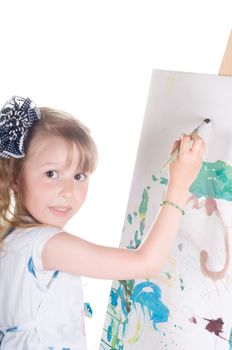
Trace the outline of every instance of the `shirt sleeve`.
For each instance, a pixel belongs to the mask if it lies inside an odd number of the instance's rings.
[[[32,246],[31,257],[31,266],[32,272],[37,279],[43,283],[41,284],[47,284],[49,281],[54,275],[55,271],[48,271],[44,270],[41,257],[42,251],[44,246],[47,241],[55,235],[59,233],[64,232],[64,229],[56,227],[44,227],[40,228],[41,227],[34,229],[38,232],[34,232],[34,236],[35,238]]]

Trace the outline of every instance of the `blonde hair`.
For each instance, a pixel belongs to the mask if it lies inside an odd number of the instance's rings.
[[[25,145],[25,157],[17,159],[18,158],[0,158],[0,243],[9,227],[29,227],[38,226],[42,225],[30,216],[23,204],[23,172],[25,163],[29,156],[28,150],[31,142],[36,135],[45,136],[59,136],[66,140],[69,144],[74,142],[77,146],[81,155],[80,164],[79,164],[81,171],[91,173],[96,169],[98,157],[96,146],[87,127],[68,113],[54,109],[45,107],[39,108],[42,118],[36,121],[29,132],[29,135]],[[12,186],[13,180],[17,178],[18,189],[17,193],[13,191]],[[33,220],[27,220],[28,216]]]

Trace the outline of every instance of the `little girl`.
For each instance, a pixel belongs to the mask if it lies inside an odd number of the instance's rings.
[[[81,123],[66,113],[49,108],[39,108],[28,98],[15,96],[0,110],[0,290],[0,350],[85,350],[84,316],[81,280],[79,276],[107,279],[123,279],[152,278],[158,273],[167,258],[178,229],[190,186],[199,172],[205,148],[203,140],[197,135],[184,136],[173,144],[172,152],[180,146],[178,158],[169,166],[169,180],[164,201],[161,209],[145,240],[137,250],[107,247],[94,244],[66,232],[63,227],[85,202],[90,174],[95,170],[97,162],[97,151],[88,129]]]

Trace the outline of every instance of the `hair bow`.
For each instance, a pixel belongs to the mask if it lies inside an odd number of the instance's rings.
[[[41,118],[40,112],[36,105],[29,98],[25,98],[17,96],[13,96],[3,107],[0,112],[0,156],[7,158],[13,157],[16,158],[21,158],[25,156],[24,145],[29,133],[30,128],[32,127],[35,121]]]

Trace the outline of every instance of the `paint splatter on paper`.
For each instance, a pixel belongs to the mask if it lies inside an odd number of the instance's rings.
[[[203,350],[207,349],[224,350],[232,350],[232,331],[231,320],[232,300],[232,275],[230,258],[231,254],[230,238],[232,227],[232,152],[227,145],[232,145],[231,124],[232,106],[228,91],[228,85],[232,89],[232,80],[216,76],[160,71],[154,71],[150,89],[149,97],[134,174],[122,240],[121,246],[136,250],[143,241],[159,209],[168,181],[167,176],[161,175],[158,171],[167,158],[167,142],[173,140],[186,129],[192,130],[199,122],[200,116],[213,116],[218,128],[211,126],[211,134],[204,134],[210,147],[197,178],[190,187],[188,201],[186,207],[186,214],[183,218],[178,235],[167,262],[157,278],[150,280],[113,281],[100,350],[149,350],[154,349]],[[217,143],[210,141],[217,139]]]
[[[108,310],[108,319],[109,324],[107,330],[107,346],[112,349],[124,349],[126,343],[131,345],[139,341],[143,335],[143,331],[149,319],[151,321],[154,334],[161,331],[160,324],[169,322],[169,317],[171,317],[171,312],[168,307],[162,300],[162,290],[159,285],[149,281],[137,283],[135,280],[123,281],[115,282],[111,292],[111,300]],[[228,172],[226,177],[223,175],[226,169],[230,169],[230,166],[224,162],[218,161],[214,163],[204,163],[198,177],[191,187],[189,198],[190,203],[195,198],[193,208],[196,210],[200,209],[196,202],[200,196],[204,198],[206,203],[204,207],[206,216],[215,214],[216,208],[216,196],[221,196],[221,192],[217,190],[217,187],[223,187],[223,181],[228,184],[232,179],[232,172]],[[146,225],[146,216],[148,211],[149,201],[149,195],[148,190],[144,188],[137,210],[139,214],[137,220],[137,229],[135,230],[133,238],[127,246],[130,249],[136,249],[142,242]],[[221,318],[217,320],[209,320],[207,326],[202,328],[229,342],[226,338],[221,336],[223,322]],[[172,281],[171,288],[175,285],[179,285],[179,289],[183,292],[185,289],[185,278],[180,274],[173,277],[172,272],[164,271],[163,278],[169,281]],[[137,319],[133,331],[133,336],[127,339],[130,315],[132,313],[137,313]],[[152,175],[153,186],[151,183],[150,187],[157,185],[166,187],[168,180],[164,177],[159,181],[154,181],[154,175]],[[197,324],[196,318],[192,317],[188,319],[190,323]],[[179,243],[177,247],[179,252],[183,251],[183,243]],[[132,226],[132,214],[128,214],[128,223]],[[224,196],[223,200],[229,200],[229,196]],[[212,181],[211,172],[215,173]],[[218,173],[213,169],[220,169]],[[205,173],[207,168],[210,174]],[[165,347],[168,343],[162,343]],[[214,193],[211,192],[214,187]],[[215,196],[211,198],[212,193]],[[209,186],[206,181],[209,181]],[[214,185],[211,184],[215,181]],[[230,178],[228,174],[231,174]]]

